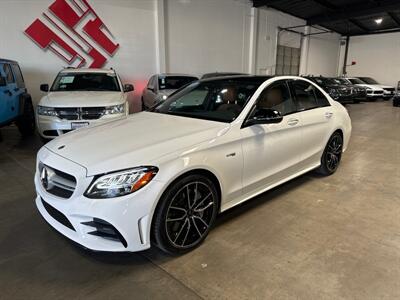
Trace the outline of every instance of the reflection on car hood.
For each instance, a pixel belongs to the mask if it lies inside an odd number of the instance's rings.
[[[121,92],[95,91],[75,91],[71,92],[51,92],[47,95],[42,98],[39,105],[53,107],[76,107],[99,106],[107,106],[119,104],[124,102],[124,94]]]
[[[87,169],[89,176],[117,170],[152,164],[157,164],[157,159],[168,154],[174,153],[213,139],[227,131],[231,124],[148,112],[142,112],[130,116],[124,119],[106,124],[82,129],[64,135],[47,144],[46,147],[53,152],[81,165]]]
[[[157,93],[160,95],[170,96],[168,95],[170,95],[178,89],[166,89],[165,90],[161,90]]]
[[[381,89],[380,87],[376,85],[364,84],[356,84],[357,86],[361,86],[374,91],[382,91],[382,87]]]

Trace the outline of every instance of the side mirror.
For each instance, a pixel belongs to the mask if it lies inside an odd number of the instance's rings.
[[[149,86],[148,88],[147,86],[147,90],[154,92],[155,92],[155,91],[154,87]]]
[[[251,126],[257,124],[266,124],[279,123],[283,120],[283,116],[279,113],[281,112],[271,109],[256,109],[256,112],[246,121],[245,125],[247,126]]]
[[[49,85],[47,84],[41,84],[40,86],[40,90],[44,92],[48,92],[49,90]]]
[[[5,77],[0,76],[0,86],[6,86],[7,85]]]
[[[124,87],[124,91],[125,93],[134,91],[134,86],[131,84],[125,84]]]

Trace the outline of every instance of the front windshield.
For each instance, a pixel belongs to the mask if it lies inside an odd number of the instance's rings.
[[[118,80],[116,75],[111,73],[60,73],[53,84],[51,91],[120,91]]]
[[[350,79],[349,79],[351,83],[356,84],[364,84],[366,83],[357,78],[352,78]]]
[[[192,82],[197,80],[197,78],[196,77],[184,76],[169,76],[165,77],[160,77],[159,80],[159,89],[162,90],[168,90],[173,89],[171,90],[176,90]]]
[[[186,117],[195,118],[225,122],[231,122],[237,118],[248,101],[257,89],[265,80],[243,80],[227,79],[225,80],[220,80],[200,82],[200,81],[195,82],[173,95],[164,102],[153,108],[152,112],[177,115]]]
[[[315,77],[313,78],[315,82],[321,85],[336,85],[339,84],[332,79],[324,77]]]
[[[368,77],[360,77],[359,79],[364,82],[368,84],[379,84],[377,81],[372,78]]]
[[[343,85],[350,85],[352,84],[345,79],[341,78],[333,78],[330,80],[333,80],[336,84]]]

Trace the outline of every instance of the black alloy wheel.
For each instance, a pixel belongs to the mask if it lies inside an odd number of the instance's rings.
[[[171,254],[181,254],[189,251],[195,248],[201,244],[208,234],[215,221],[218,210],[218,194],[213,182],[203,175],[189,175],[173,184],[164,194],[154,217],[153,230],[153,235],[156,245],[162,250]]]
[[[335,132],[330,138],[321,158],[321,166],[317,170],[320,174],[328,176],[336,172],[339,166],[341,159],[343,148],[343,140],[342,136],[339,132]]]

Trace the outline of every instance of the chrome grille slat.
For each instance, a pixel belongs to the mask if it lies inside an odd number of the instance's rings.
[[[39,167],[40,177],[42,184],[43,188],[49,193],[56,196],[67,199],[71,197],[76,188],[77,181],[75,177],[71,175],[50,167],[40,163]]]
[[[105,107],[79,107],[77,108],[55,108],[56,111],[60,119],[71,120],[92,120],[101,118],[105,113]]]

